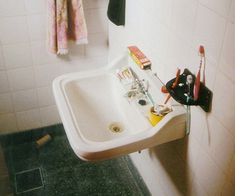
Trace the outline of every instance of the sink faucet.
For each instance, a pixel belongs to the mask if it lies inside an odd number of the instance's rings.
[[[140,80],[136,73],[130,68],[131,71],[134,79],[134,83],[131,90],[128,93],[137,91],[138,92],[145,95],[152,105],[154,106],[154,102],[151,96],[148,91],[149,85],[148,80],[145,85],[144,82],[146,80]],[[137,89],[136,87],[137,85]]]

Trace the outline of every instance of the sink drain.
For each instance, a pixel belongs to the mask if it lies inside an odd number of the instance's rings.
[[[119,133],[123,131],[123,127],[121,123],[115,122],[113,124],[112,122],[109,126],[109,130],[115,133]]]

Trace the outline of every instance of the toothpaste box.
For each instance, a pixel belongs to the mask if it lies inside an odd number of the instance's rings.
[[[151,62],[143,53],[137,46],[129,46],[128,48],[130,55],[135,62],[139,65],[141,69],[151,69]]]

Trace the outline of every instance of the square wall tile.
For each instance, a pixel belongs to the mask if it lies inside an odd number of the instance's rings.
[[[146,29],[144,28],[138,31],[141,33],[140,37],[142,38],[144,45],[148,46],[149,50],[149,55],[146,54],[148,58],[153,61],[157,58],[156,62],[160,61],[157,59],[160,59],[161,61],[165,61],[167,52],[167,50],[169,43],[169,39],[170,35],[169,31],[165,26],[160,23],[153,21],[151,17],[146,13],[145,12],[145,16],[148,18],[147,21],[142,20],[142,25],[150,26],[153,28],[148,28]],[[154,63],[153,63],[152,65],[158,65]],[[159,66],[156,66],[156,67],[160,69]]]
[[[89,36],[89,44],[87,45],[85,45],[85,57],[90,57],[103,56],[107,56],[108,52],[108,38],[104,37],[105,36],[101,33],[94,34],[90,35]]]
[[[222,53],[219,65],[220,70],[227,76],[235,83],[235,77],[234,79],[235,73],[235,38],[235,24],[229,22],[227,25],[227,29],[226,32],[223,46]]]
[[[107,65],[108,61],[107,56],[101,56],[99,57],[83,58],[76,60],[70,62],[70,65],[62,64],[61,63],[61,68],[64,73],[73,72],[85,71],[87,70],[100,68],[106,65]]]
[[[36,14],[40,13],[39,14],[47,12],[46,11],[46,0],[24,0],[25,5],[27,13],[28,14]]]
[[[88,32],[90,34],[99,33],[103,32],[103,33],[108,31],[108,25],[107,20],[108,20],[106,12],[107,12],[107,10],[102,8],[100,9],[95,9],[87,10],[84,12],[87,26]],[[89,37],[88,38],[89,40]]]
[[[208,155],[204,150],[202,147],[201,150],[199,152],[198,161],[194,179],[199,182],[203,187],[203,188],[207,193],[209,195],[221,195],[219,194],[225,181],[226,177],[224,173],[220,170],[216,164]]]
[[[3,16],[13,16],[24,15],[26,12],[24,2],[23,4],[22,0],[0,0],[0,17]]]
[[[213,61],[217,61],[219,57],[225,30],[226,24],[226,20],[211,10],[201,5],[199,5],[198,10],[194,32],[193,41],[194,48],[197,50],[199,46],[200,45],[204,45],[206,52],[206,56],[207,58],[211,58]]]
[[[198,106],[194,106],[192,107],[191,108],[191,119],[190,136],[188,137],[193,137],[195,139],[200,143],[202,139],[203,134],[204,136],[205,129],[207,118],[207,114]]]
[[[234,100],[235,94],[235,83],[234,83],[222,73],[218,72],[216,77],[215,86],[213,94],[212,108],[212,112],[215,117],[222,123],[224,127],[228,129],[235,138],[234,120],[235,118],[235,104]]]
[[[83,1],[83,4],[84,10],[91,9],[103,8],[107,8],[108,4],[108,1],[106,0],[87,0]]]
[[[233,184],[235,184],[235,150],[234,153],[230,167],[228,177],[228,181],[229,181]]]
[[[40,112],[42,124],[43,126],[47,126],[57,124],[61,122],[61,120],[56,106],[49,106],[51,107],[40,108]]]
[[[13,111],[13,107],[11,95],[10,93],[5,93],[7,94],[0,94],[0,114],[8,113],[12,113]]]
[[[166,64],[165,70],[166,70],[166,82],[175,77],[177,67],[181,69],[182,73],[184,69],[190,65],[188,62],[188,59],[185,57],[189,56],[192,51],[191,47],[184,41],[186,40],[181,39],[177,36],[173,34],[171,34],[171,35],[169,38],[169,45],[167,49],[167,52],[166,59],[164,59],[164,60]],[[196,52],[195,55],[197,55]],[[180,45],[180,50],[179,48]]]
[[[90,43],[90,39],[89,42],[87,45],[79,45],[73,42],[70,42],[69,45],[69,53],[67,57],[67,62],[70,61],[83,58],[85,54],[85,49]],[[63,59],[64,58],[60,58],[61,63],[63,60],[64,62],[62,63],[66,64],[65,58]]]
[[[46,34],[47,26],[46,28],[47,19],[45,14],[36,14],[34,15],[30,15],[26,18],[28,18],[29,31],[30,39],[31,41],[46,40]]]
[[[38,96],[39,106],[42,107],[53,105],[55,105],[55,101],[52,89],[52,86],[45,86],[47,87],[38,88],[37,91]]]
[[[184,161],[179,157],[174,148],[172,144],[174,143],[168,143],[166,144],[160,145],[150,149],[150,153],[151,161],[154,165],[154,171],[157,171],[157,176],[160,176],[160,180],[162,184],[160,184],[166,194],[167,195],[186,195],[187,189],[187,187],[191,180],[191,177],[186,165]],[[176,167],[172,167],[173,164]]]
[[[18,112],[16,113],[18,128],[20,130],[26,130],[38,128],[42,126],[40,117],[40,113],[39,109],[32,109],[34,110],[30,110],[22,112]]]
[[[198,3],[197,0],[184,0],[180,1],[173,1],[172,18],[172,22],[171,20],[172,26],[172,28],[173,32],[178,34],[182,38],[191,42],[194,30],[196,14],[197,12]]]
[[[156,9],[156,13],[159,20],[165,25],[169,27],[171,25],[172,9],[173,0],[167,0],[163,1],[159,0],[161,1],[156,1],[156,5],[157,6],[153,7],[152,6],[153,12],[155,8]]]
[[[222,192],[221,190],[221,195],[228,196],[234,196],[235,191],[235,187],[234,184],[233,184],[228,181],[227,181],[223,187]]]
[[[8,80],[7,73],[6,71],[0,71],[0,93],[8,92],[10,89]]]
[[[229,169],[232,159],[235,148],[235,139],[228,130],[226,130],[222,124],[214,117],[211,114],[207,119],[207,123],[205,127],[201,145],[203,148],[210,156],[220,168],[224,173],[228,173]]]
[[[12,113],[7,113],[9,114],[4,114],[0,115],[0,133],[6,133],[15,132],[19,129],[17,129],[16,118],[14,114]]]
[[[5,70],[5,64],[3,54],[2,46],[0,44],[0,71]]]
[[[199,2],[207,7],[224,16],[228,16],[229,11],[231,3],[231,0],[221,0],[223,1],[219,0],[199,0]]]
[[[28,30],[27,20],[26,16],[19,16],[17,17],[11,17],[1,18],[0,21],[0,27],[1,25],[0,32],[0,42],[2,42],[4,44],[9,44],[24,43],[29,41],[29,37]],[[17,29],[17,33],[16,31]]]
[[[195,179],[193,179],[192,184],[191,182],[190,189],[188,195],[193,196],[207,196],[207,194],[203,187],[199,184],[201,183],[199,182]]]
[[[200,148],[200,144],[196,139],[195,140],[191,134],[187,137],[186,137],[183,139],[175,141],[176,145],[175,146],[176,151],[182,159],[187,165],[187,175],[191,177],[193,177],[193,176],[197,169],[198,165],[199,154]]]
[[[58,76],[62,74],[59,64],[46,64],[48,65],[39,66],[35,67],[35,71],[36,81],[37,87],[50,86],[52,85],[52,81]]]
[[[140,6],[138,8],[144,9],[146,13],[147,12],[149,11],[149,13],[152,13],[149,15],[155,14],[151,12],[150,12],[150,8],[151,10],[155,5],[156,7],[157,1],[155,0],[149,0],[147,5],[144,1],[140,0],[135,0],[137,1],[133,0],[133,2],[137,2],[141,5],[137,5]],[[134,6],[136,6],[135,4]]]
[[[234,25],[235,21],[235,1],[233,0],[232,1],[230,9],[230,20]]]
[[[171,25],[172,7],[173,1],[171,0],[167,0],[163,1],[159,0],[153,0],[148,4],[147,5],[144,1],[140,1],[141,9],[144,7],[145,7],[145,9],[152,17],[156,19],[164,25],[169,27]],[[133,2],[136,2],[134,1],[130,2],[130,6],[127,0],[127,7],[132,7]]]
[[[35,81],[34,72],[32,67],[27,67],[29,68],[23,68],[11,70],[8,71],[8,76],[10,84],[12,90],[24,90],[32,88],[36,87],[35,86]]]
[[[13,101],[14,107],[16,112],[29,110],[30,109],[37,108],[38,106],[37,91],[34,89],[30,90],[19,91],[14,93],[13,94]]]
[[[44,65],[46,64],[59,62],[62,60],[55,54],[53,54],[49,52],[47,48],[46,43],[45,41],[36,41],[38,42],[34,42],[31,44],[33,59],[34,65],[38,66],[39,65]]]
[[[3,52],[5,59],[5,64],[7,69],[11,69],[15,68],[22,67],[32,66],[33,64],[32,58],[30,45],[28,44],[17,44],[15,45],[11,45],[3,46]]]
[[[83,59],[78,60],[74,60],[68,63],[63,63],[59,64],[59,68],[63,74],[71,73],[76,72],[82,71],[84,70],[84,66],[85,68],[87,64],[88,66],[88,61],[87,61],[82,58]]]
[[[206,61],[205,76],[206,74],[205,82],[206,80],[206,85],[210,90],[214,91],[215,85],[216,76],[218,68],[217,63],[218,65],[218,60],[217,62],[213,61],[212,61],[208,58]]]

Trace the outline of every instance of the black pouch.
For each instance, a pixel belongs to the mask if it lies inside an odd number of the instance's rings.
[[[107,13],[109,20],[118,26],[123,25],[125,25],[125,8],[126,0],[109,0],[108,10]]]

